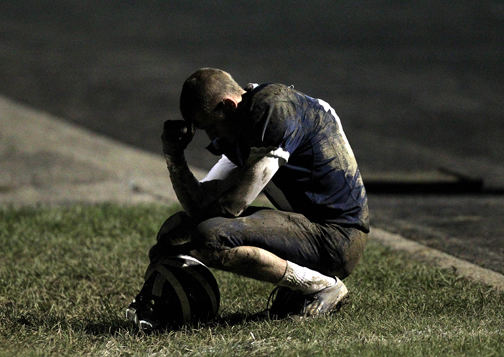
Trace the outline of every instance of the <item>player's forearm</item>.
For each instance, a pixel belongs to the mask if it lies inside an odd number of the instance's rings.
[[[188,214],[193,217],[199,217],[201,214],[201,208],[208,204],[205,199],[205,195],[202,187],[198,180],[194,176],[187,164],[183,153],[179,155],[165,155],[165,159],[166,163],[174,190],[181,205]]]
[[[271,179],[280,167],[281,159],[271,156],[266,156],[255,162],[253,159],[249,167],[239,173],[238,177],[236,178],[237,184],[220,197],[217,203],[220,210],[230,216],[237,217],[254,201],[266,185]]]

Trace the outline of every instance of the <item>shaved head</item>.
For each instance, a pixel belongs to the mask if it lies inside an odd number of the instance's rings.
[[[200,68],[188,77],[184,83],[180,97],[180,110],[185,120],[197,123],[198,117],[213,118],[219,119],[223,114],[218,108],[226,96],[241,96],[243,90],[230,74],[222,70],[214,68]]]

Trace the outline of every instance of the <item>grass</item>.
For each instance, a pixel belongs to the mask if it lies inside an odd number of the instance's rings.
[[[0,355],[209,355],[213,356],[260,355],[405,355],[461,355],[504,356],[504,296],[484,286],[461,279],[450,272],[416,262],[407,256],[390,251],[373,242],[369,243],[363,260],[353,275],[346,280],[352,295],[351,302],[335,315],[302,321],[286,320],[255,320],[250,316],[264,308],[272,285],[234,276],[228,273],[215,272],[222,294],[220,317],[216,322],[153,335],[140,334],[123,318],[124,308],[142,285],[142,275],[147,263],[147,252],[161,223],[174,209],[156,205],[142,205],[134,207],[112,205],[76,206],[53,208],[0,208]]]

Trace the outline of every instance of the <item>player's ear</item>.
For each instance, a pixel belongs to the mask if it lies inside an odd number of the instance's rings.
[[[233,98],[231,97],[224,97],[223,100],[223,106],[228,109],[236,109],[238,105],[237,101]]]

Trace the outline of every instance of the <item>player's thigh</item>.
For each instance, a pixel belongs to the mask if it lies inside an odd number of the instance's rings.
[[[338,264],[342,262],[325,262],[322,258],[328,255],[322,254],[327,233],[320,225],[312,222],[303,215],[295,213],[274,210],[265,208],[248,210],[243,216],[236,218],[228,218],[218,217],[209,219],[202,222],[197,226],[198,237],[200,246],[205,249],[216,251],[242,246],[252,246],[262,248],[282,258],[319,271],[327,264]]]

